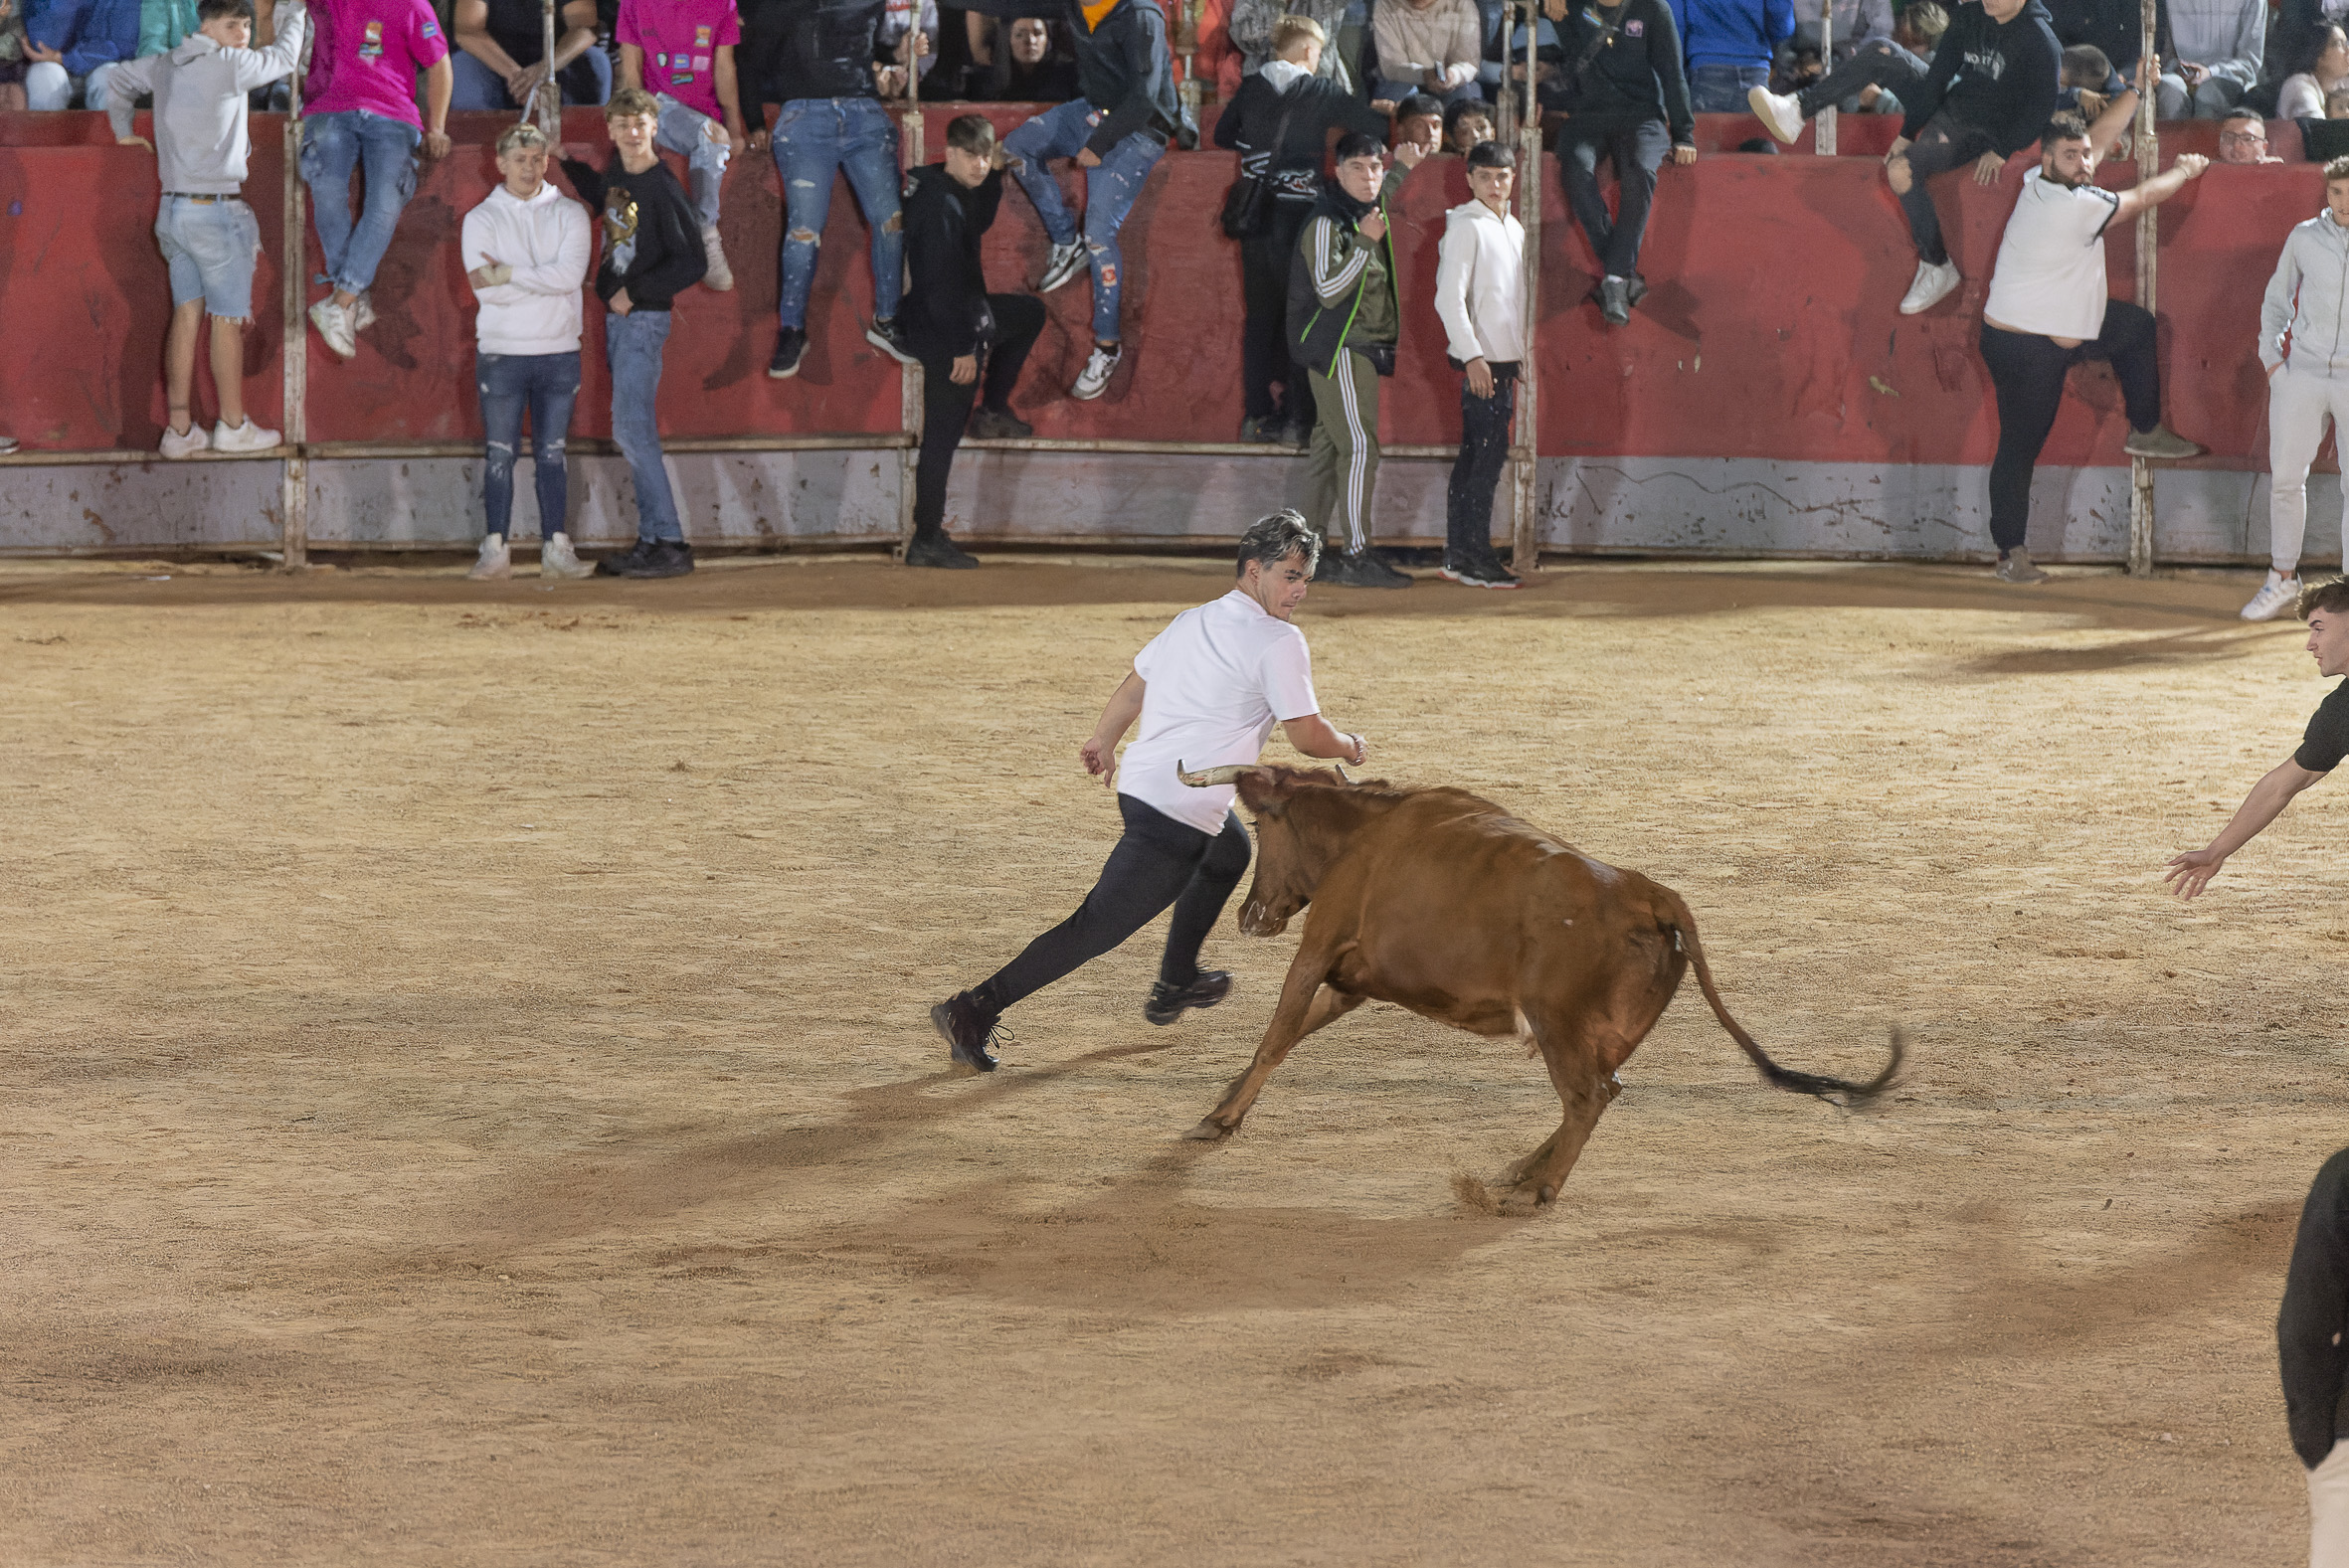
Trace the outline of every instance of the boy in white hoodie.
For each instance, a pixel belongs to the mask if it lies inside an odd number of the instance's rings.
[[[1439,253],[1435,305],[1448,335],[1448,362],[1462,371],[1463,439],[1447,491],[1447,543],[1441,576],[1466,587],[1515,590],[1523,585],[1494,549],[1490,537],[1494,493],[1508,453],[1516,382],[1524,356],[1531,351],[1523,272],[1524,231],[1508,210],[1516,172],[1514,151],[1498,141],[1476,144],[1466,156],[1472,200],[1450,211]]]
[[[515,457],[526,407],[531,420],[540,521],[540,576],[573,579],[592,575],[593,566],[579,561],[567,531],[566,436],[581,381],[582,293],[592,255],[587,210],[544,179],[549,149],[540,128],[526,122],[506,128],[495,145],[503,183],[462,220],[461,255],[477,301],[477,382],[487,442],[483,485],[486,525],[471,579],[504,579],[511,575],[509,533]]]
[[[134,100],[150,92],[162,201],[154,232],[168,266],[174,309],[166,346],[168,425],[158,447],[166,458],[185,458],[202,451],[253,452],[276,447],[280,436],[250,421],[243,404],[243,332],[252,315],[252,282],[260,245],[260,224],[241,196],[250,154],[247,93],[288,75],[301,55],[308,23],[300,0],[280,0],[274,41],[262,51],[249,49],[254,13],[251,0],[201,0],[198,29],[170,51],[115,65],[109,118],[118,144],[149,146],[132,132]],[[192,420],[192,400],[197,340],[205,314],[211,314],[210,358],[221,417],[210,436]]]

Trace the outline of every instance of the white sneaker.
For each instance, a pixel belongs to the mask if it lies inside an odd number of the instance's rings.
[[[1048,293],[1062,286],[1074,278],[1086,265],[1086,251],[1081,241],[1064,245],[1056,244],[1052,246],[1037,289],[1037,293]]]
[[[467,574],[469,581],[506,580],[511,577],[510,549],[506,536],[492,533],[483,535],[476,562]]]
[[[2297,576],[2285,577],[2270,569],[2260,590],[2239,612],[2246,621],[2264,621],[2272,619],[2295,603],[2302,586]]]
[[[718,230],[714,225],[704,225],[700,231],[706,257],[706,269],[701,280],[704,287],[714,291],[727,291],[733,289],[735,281],[725,255]]]
[[[1751,111],[1777,140],[1783,143],[1791,143],[1799,138],[1804,121],[1798,98],[1790,94],[1774,94],[1765,87],[1757,86],[1748,90],[1748,100]]]
[[[543,539],[539,559],[541,578],[578,579],[593,576],[595,569],[593,564],[581,561],[577,556],[572,542],[567,533],[558,531]]]
[[[211,449],[220,452],[253,452],[273,449],[281,443],[279,432],[259,427],[248,418],[242,425],[233,430],[224,423],[217,423],[211,436]]]
[[[211,436],[205,428],[192,424],[186,434],[175,433],[167,427],[159,444],[160,455],[170,459],[182,459],[208,449],[211,444]]]
[[[1098,399],[1106,390],[1122,358],[1122,346],[1101,347],[1097,342],[1071,392],[1073,398],[1082,401]]]
[[[355,294],[353,303],[349,308],[353,336],[372,326],[377,319],[368,290]]]
[[[1956,288],[1962,279],[1953,261],[1936,264],[1920,261],[1912,283],[1898,306],[1899,314],[1914,315],[1932,307]]]
[[[353,323],[350,311],[335,304],[330,296],[312,305],[307,314],[331,352],[346,360],[354,357],[356,352]]]

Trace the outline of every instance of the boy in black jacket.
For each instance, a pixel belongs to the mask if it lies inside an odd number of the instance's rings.
[[[1978,185],[1994,184],[2007,158],[2038,140],[2054,111],[2060,84],[2062,53],[2041,0],[1981,0],[1957,5],[1923,84],[1901,94],[1907,118],[1885,160],[1889,182],[1900,201],[1918,252],[1918,269],[1898,308],[1901,314],[1915,314],[1933,306],[1958,286],[1961,276],[1948,255],[1926,181],[1972,160]]]
[[[1565,195],[1602,267],[1597,295],[1606,322],[1626,326],[1630,309],[1648,290],[1636,268],[1661,164],[1668,149],[1677,165],[1695,163],[1694,123],[1679,35],[1672,11],[1662,0],[1545,0],[1544,12],[1559,32],[1564,64],[1540,93],[1546,111],[1563,120],[1557,147]],[[1619,181],[1619,210],[1611,217],[1598,187],[1597,167],[1601,155],[1613,158]]]
[[[683,575],[695,569],[662,461],[655,404],[674,295],[700,280],[706,267],[698,211],[654,149],[659,110],[650,93],[624,87],[605,108],[616,157],[601,174],[577,159],[563,165],[581,199],[601,215],[604,250],[594,288],[607,307],[605,335],[612,380],[612,421],[615,439],[631,468],[639,512],[639,537],[631,551],[598,563],[598,575],[650,579]]]
[[[2310,1507],[2312,1564],[2336,1564],[2349,1557],[2349,1453],[2338,1445],[2349,1428],[2349,1386],[2344,1386],[2349,1354],[2342,1341],[2349,1330],[2349,1148],[2331,1156],[2319,1171],[2306,1198],[2290,1261],[2277,1322],[2279,1364],[2291,1444],[2305,1470]]]
[[[1011,411],[1008,401],[1021,367],[1045,320],[1044,306],[1033,295],[989,293],[982,264],[982,240],[998,211],[1004,158],[989,119],[970,113],[950,122],[943,162],[915,169],[906,181],[903,211],[911,285],[899,319],[924,368],[924,418],[914,505],[914,535],[904,556],[908,566],[968,569],[979,564],[946,536],[943,519],[949,472],[968,421],[980,438],[1018,438],[1033,434]],[[972,403],[982,393],[981,357],[986,361],[982,407],[972,423]]]

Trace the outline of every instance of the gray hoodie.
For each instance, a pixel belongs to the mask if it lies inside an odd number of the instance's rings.
[[[2259,355],[2269,372],[2286,361],[2282,342],[2288,327],[2290,342],[2289,363],[2294,374],[2349,378],[2349,233],[2333,220],[2329,208],[2290,230],[2262,302]]]
[[[147,56],[116,66],[109,119],[117,140],[132,134],[132,102],[142,93],[153,93],[155,141],[162,190],[170,194],[238,194],[247,177],[250,150],[247,92],[287,76],[299,60],[307,27],[306,11],[298,0],[277,7],[275,40],[263,50],[225,49],[205,34],[195,32],[166,54]]]

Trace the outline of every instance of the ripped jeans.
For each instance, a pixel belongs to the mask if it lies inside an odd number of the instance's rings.
[[[1083,231],[1093,281],[1092,327],[1098,342],[1120,342],[1120,303],[1124,270],[1117,236],[1150,174],[1167,150],[1164,139],[1146,130],[1130,134],[1110,149],[1098,166],[1086,170],[1086,202]],[[1068,212],[1056,180],[1045,164],[1052,158],[1076,158],[1104,113],[1081,98],[1061,104],[1020,124],[1002,142],[1010,169],[1028,195],[1053,245],[1068,245],[1078,240],[1078,225]]]
[[[513,477],[525,410],[531,421],[540,539],[567,531],[566,437],[581,380],[580,352],[539,355],[499,355],[483,351],[477,357],[477,384],[486,438],[483,496],[486,516],[485,532],[510,537]]]
[[[895,317],[903,288],[903,256],[897,126],[877,99],[793,99],[783,104],[773,135],[773,152],[785,192],[787,216],[781,255],[780,323],[783,328],[804,328],[836,172],[844,172],[870,230],[876,320]]]
[[[690,193],[705,228],[714,227],[719,219],[722,180],[732,152],[724,125],[663,92],[654,97],[658,108],[656,146],[682,154],[687,160]]]

